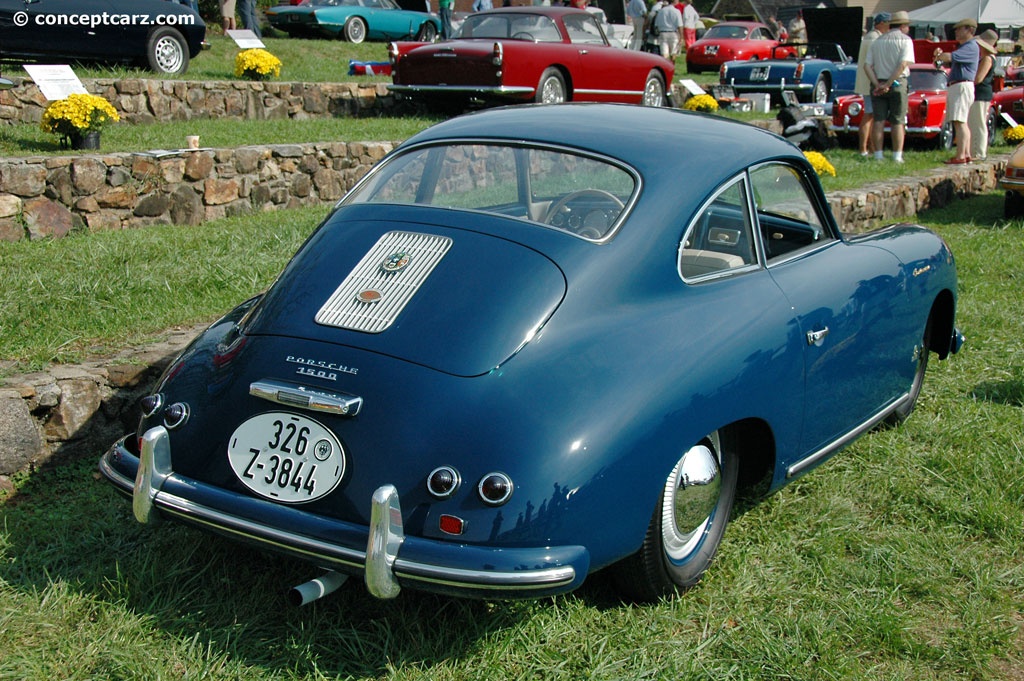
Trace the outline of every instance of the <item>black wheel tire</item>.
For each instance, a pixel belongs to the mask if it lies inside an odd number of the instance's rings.
[[[819,76],[812,91],[811,98],[811,103],[826,104],[829,100],[830,88],[828,79],[824,76]]]
[[[692,66],[687,63],[687,74],[700,74],[704,71],[701,67],[696,65]]]
[[[990,109],[987,120],[988,139],[987,144],[990,148],[994,144],[997,135],[998,121],[999,120],[994,109]]]
[[[663,107],[667,105],[666,86],[664,79],[660,72],[652,69],[648,75],[645,84],[641,103],[645,106]]]
[[[1004,200],[1004,217],[1007,219],[1015,219],[1024,216],[1024,196],[1014,191],[1007,191]]]
[[[568,100],[568,93],[564,78],[559,70],[555,68],[547,68],[541,75],[535,95],[535,102],[540,103],[562,103]]]
[[[367,24],[361,17],[352,16],[346,21],[343,28],[343,33],[346,40],[354,44],[359,44],[365,41],[367,34]]]
[[[184,73],[188,68],[190,59],[188,46],[182,34],[173,28],[165,26],[158,28],[151,33],[147,42],[146,51],[146,59],[148,67],[156,73],[171,74]]]
[[[936,139],[937,148],[941,150],[949,150],[953,147],[954,141],[954,132],[951,123],[947,122],[944,122],[939,134]]]
[[[420,28],[415,39],[422,42],[433,42],[436,38],[438,34],[436,27],[431,22],[425,22]]]
[[[738,459],[733,446],[726,436],[714,432],[685,453],[669,475],[661,493],[640,550],[612,567],[611,574],[621,594],[632,601],[651,602],[696,585],[713,560],[724,534],[736,495],[738,472]],[[706,518],[689,531],[679,531],[676,521],[678,492],[689,488],[702,497],[701,503],[712,506]],[[690,470],[694,455],[700,461],[712,455],[717,466],[716,474],[717,490],[703,481],[697,482],[697,476],[683,476],[680,470],[684,465]],[[683,478],[692,481],[690,485],[680,485]],[[697,515],[703,516],[706,511],[702,510]]]
[[[907,420],[914,410],[922,389],[928,364],[932,324],[930,315],[922,337],[921,345],[918,350],[917,364],[907,399],[903,403],[887,416],[883,423],[887,426],[898,426]]]

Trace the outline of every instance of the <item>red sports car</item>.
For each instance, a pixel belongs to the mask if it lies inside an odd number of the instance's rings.
[[[1024,124],[1024,86],[1020,86],[996,92],[993,96],[991,107],[992,107],[992,114],[997,117],[1004,113],[1008,114],[1018,124]]]
[[[389,44],[393,83],[389,88],[400,96],[451,109],[468,105],[534,101],[539,102],[589,101],[631,103],[658,106],[669,104],[669,86],[674,75],[674,64],[658,55],[612,47],[594,15],[584,10],[566,7],[510,7],[474,13],[467,17],[452,40],[437,43],[399,42]]]
[[[767,25],[758,22],[744,21],[723,21],[708,29],[701,38],[692,44],[687,50],[686,57],[688,73],[700,73],[704,71],[717,71],[724,62],[734,60],[762,60],[770,58],[772,49],[780,44],[773,36]]]
[[[914,64],[910,68],[906,140],[931,144],[943,149],[951,149],[954,137],[951,125],[945,122],[945,111],[947,92],[947,72],[930,64]],[[833,106],[831,130],[842,140],[855,142],[863,114],[863,97],[858,93],[837,98]],[[991,111],[989,121],[989,131],[990,143],[994,137],[995,127]],[[887,123],[886,131],[890,130]]]

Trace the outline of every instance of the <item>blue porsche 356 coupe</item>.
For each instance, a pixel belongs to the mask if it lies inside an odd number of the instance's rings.
[[[649,600],[695,584],[716,554],[738,491],[774,492],[878,424],[906,419],[919,396],[930,352],[943,359],[963,343],[954,323],[958,287],[953,256],[941,238],[921,227],[902,223],[857,236],[844,236],[829,210],[814,171],[800,151],[773,133],[740,123],[676,110],[605,104],[570,104],[493,109],[442,122],[402,144],[347,194],[302,247],[269,290],[243,303],[202,333],[170,366],[142,405],[139,429],[113,445],[99,463],[104,476],[132,499],[137,520],[175,519],[304,559],[338,575],[361,575],[374,596],[395,597],[403,587],[479,597],[527,597],[573,590],[592,572],[608,567],[628,599]]]

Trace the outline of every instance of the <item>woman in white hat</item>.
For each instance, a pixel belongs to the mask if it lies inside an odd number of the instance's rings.
[[[970,157],[974,160],[985,160],[987,156],[988,140],[988,113],[993,94],[992,80],[994,75],[995,57],[997,50],[998,34],[990,28],[974,39],[980,46],[978,68],[975,78],[975,100],[970,109],[968,120],[970,131]]]

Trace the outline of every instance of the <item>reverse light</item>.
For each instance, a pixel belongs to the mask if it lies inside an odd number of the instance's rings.
[[[457,470],[449,466],[440,466],[430,473],[427,479],[427,487],[429,492],[438,499],[445,499],[449,498],[455,494],[461,484],[461,477]]]
[[[158,393],[143,397],[140,402],[140,405],[143,416],[147,418],[151,417],[158,412],[163,405],[164,399],[162,395]]]
[[[489,505],[496,506],[506,503],[513,493],[514,487],[512,481],[506,474],[499,472],[494,472],[488,474],[483,477],[478,485],[478,492],[482,500]]]
[[[179,402],[169,405],[164,412],[164,425],[169,430],[177,428],[185,424],[189,418],[190,410],[187,404]]]

